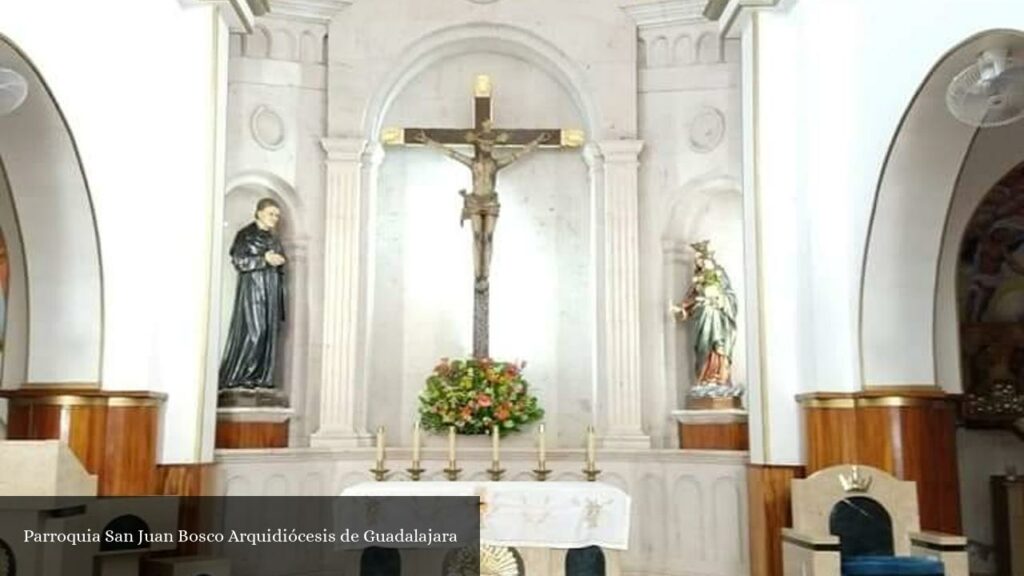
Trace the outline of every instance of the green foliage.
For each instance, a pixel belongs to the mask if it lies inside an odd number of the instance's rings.
[[[420,394],[420,412],[422,428],[445,433],[450,426],[455,426],[457,433],[469,435],[488,434],[494,425],[498,425],[501,434],[520,430],[522,426],[543,418],[544,411],[538,405],[537,398],[528,392],[528,383],[522,378],[522,369],[526,365],[481,359],[452,360],[442,359],[427,380],[426,387]]]

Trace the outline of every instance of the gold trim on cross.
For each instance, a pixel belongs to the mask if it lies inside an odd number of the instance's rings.
[[[474,127],[470,128],[455,128],[387,127],[382,130],[380,139],[383,144],[391,146],[406,145],[421,145],[417,137],[421,133],[428,138],[444,145],[467,145],[487,131],[487,138],[495,138],[499,146],[522,147],[546,133],[548,137],[540,146],[546,148],[579,148],[586,142],[584,131],[579,129],[542,128],[512,129],[493,127],[493,82],[489,75],[481,74],[474,77],[473,88]],[[492,126],[484,127],[489,122]]]

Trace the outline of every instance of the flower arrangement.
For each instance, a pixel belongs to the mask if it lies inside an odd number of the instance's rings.
[[[525,363],[498,362],[488,359],[450,360],[444,357],[427,379],[426,388],[420,393],[420,408],[421,424],[424,429],[442,432],[454,425],[459,435],[489,434],[496,424],[502,434],[519,430],[522,426],[542,418],[545,411],[538,406],[537,398],[528,392],[528,383],[521,377]]]

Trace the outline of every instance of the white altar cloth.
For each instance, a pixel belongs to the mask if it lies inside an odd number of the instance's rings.
[[[344,489],[341,496],[478,496],[481,500],[481,543],[501,546],[569,549],[593,546],[616,550],[627,550],[630,522],[630,497],[618,488],[607,484],[586,482],[366,482]]]

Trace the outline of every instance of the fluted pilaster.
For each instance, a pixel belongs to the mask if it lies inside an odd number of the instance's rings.
[[[313,446],[356,446],[368,443],[369,437],[358,418],[359,404],[357,375],[364,348],[360,334],[359,304],[363,273],[360,256],[363,250],[363,182],[367,141],[362,139],[327,138],[321,142],[326,152],[325,242],[322,362],[319,429],[310,437]]]
[[[603,278],[598,279],[602,285],[603,319],[598,358],[603,359],[603,375],[605,386],[604,403],[607,427],[602,433],[602,445],[612,447],[649,448],[650,439],[643,429],[640,366],[639,307],[639,222],[638,183],[639,155],[644,143],[637,139],[598,142],[600,164],[604,167],[602,177],[598,183],[603,193],[602,227],[603,246],[598,246],[603,260]]]

